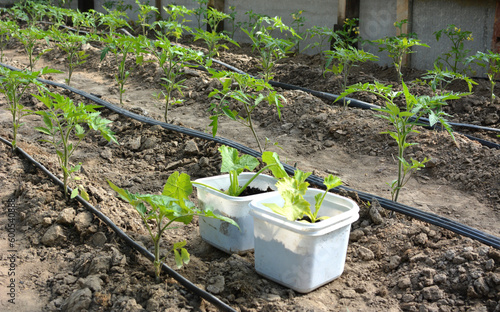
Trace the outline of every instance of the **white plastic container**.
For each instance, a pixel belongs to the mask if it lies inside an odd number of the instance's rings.
[[[200,217],[199,222],[199,228],[202,239],[213,246],[227,253],[239,253],[254,249],[253,218],[249,213],[250,209],[249,204],[252,201],[270,193],[270,192],[248,196],[237,197],[224,194],[203,186],[198,185],[194,185],[197,189],[197,194],[200,208],[204,210],[207,206],[214,212],[233,219],[239,225],[240,230],[235,226],[225,222],[212,218]],[[222,175],[194,180],[197,182],[212,186],[217,189],[228,190],[230,183],[228,174]],[[249,186],[264,190],[271,189],[276,190],[276,178],[261,173]],[[240,173],[239,178],[240,186],[243,185],[255,175],[254,173]]]
[[[257,272],[267,278],[301,293],[307,293],[339,277],[344,269],[351,224],[359,218],[359,206],[350,199],[331,193],[327,194],[318,215],[331,217],[314,224],[289,221],[284,217],[273,212],[262,204],[267,203],[275,203],[282,206],[284,202],[279,193],[273,192],[260,199],[250,202],[251,214],[254,218],[255,254],[255,268]],[[304,197],[314,210],[314,196],[325,191],[313,189],[308,189]]]

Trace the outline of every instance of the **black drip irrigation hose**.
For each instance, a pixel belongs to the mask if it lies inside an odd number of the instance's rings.
[[[81,196],[77,196],[76,200],[84,206],[89,211],[98,217],[103,222],[107,225],[128,245],[137,251],[151,261],[154,261],[154,255],[136,242],[111,221],[108,217],[85,200]],[[162,270],[176,280],[183,286],[190,291],[195,294],[211,303],[222,311],[236,312],[236,310],[227,305],[219,299],[211,294],[199,288],[174,270],[172,269],[164,263],[162,263]],[[41,164],[34,159],[18,146],[14,151],[20,154],[32,164],[52,179],[53,182],[62,188],[64,188],[64,183]],[[1,137],[0,136],[0,141],[12,148],[12,144],[7,140]],[[69,194],[73,191],[70,187],[67,187]]]
[[[495,248],[500,249],[500,238],[494,236],[465,225],[431,213],[424,212],[415,208],[408,206],[377,196],[362,192],[342,186],[333,190],[337,192],[341,189],[358,193],[359,198],[365,201],[372,201],[373,197],[378,200],[382,207],[446,229],[456,233],[473,239]],[[218,136],[214,137],[208,134],[195,130],[162,122],[146,117],[137,114],[116,106],[93,95],[81,90],[62,84],[39,78],[40,82],[65,89],[80,95],[117,113],[140,122],[152,125],[158,125],[169,130],[232,147],[244,153],[260,158],[262,154],[254,150],[239,143]],[[307,180],[317,187],[324,188],[322,179],[312,174]],[[296,168],[284,164],[285,170],[292,175]]]

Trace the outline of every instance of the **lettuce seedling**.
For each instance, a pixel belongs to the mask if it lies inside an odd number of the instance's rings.
[[[266,166],[260,170],[244,185],[240,187],[238,177],[245,169],[251,171],[255,169],[259,164],[259,160],[250,155],[244,155],[240,157],[237,150],[231,147],[226,146],[222,146],[218,149],[222,156],[221,173],[229,173],[230,183],[228,190],[224,191],[202,183],[196,182],[192,183],[196,185],[201,185],[219,192],[222,192],[230,196],[239,196],[251,183],[259,175],[266,170],[269,169],[276,178],[282,178],[288,176],[281,163],[278,154],[274,152],[267,151],[262,154],[262,159],[266,164]]]
[[[209,209],[205,207],[203,211],[198,209],[188,198],[193,191],[190,176],[184,173],[174,172],[167,180],[161,195],[143,194],[133,194],[126,190],[118,187],[108,180],[108,185],[117,192],[122,199],[129,203],[136,209],[144,223],[153,242],[154,246],[154,263],[155,279],[157,283],[160,282],[161,265],[166,260],[167,254],[162,258],[160,255],[160,243],[163,232],[168,229],[172,229],[171,224],[175,222],[180,222],[185,224],[189,224],[195,215],[218,219],[239,227],[235,221],[229,218],[214,213]],[[187,241],[174,243],[172,250],[177,267],[180,268],[185,264],[189,264],[190,256],[188,252],[184,247]],[[150,223],[151,219],[155,223],[156,231]]]
[[[290,221],[294,221],[298,220],[302,222],[309,222],[303,219],[307,217],[311,224],[329,218],[328,216],[318,217],[317,215],[326,195],[328,191],[342,184],[341,179],[330,174],[323,180],[326,187],[326,191],[315,196],[315,208],[314,212],[311,210],[310,203],[303,197],[308,189],[309,183],[305,181],[311,174],[310,172],[305,173],[297,169],[293,177],[286,176],[276,183],[278,191],[284,200],[284,205],[281,207],[274,203],[265,203],[264,206],[268,207],[274,212],[283,216]]]

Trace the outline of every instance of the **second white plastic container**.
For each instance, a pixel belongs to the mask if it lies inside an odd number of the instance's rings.
[[[359,218],[359,207],[355,202],[348,198],[331,193],[327,194],[320,210],[318,216],[329,216],[330,218],[314,224],[288,220],[282,216],[275,213],[262,204],[267,203],[275,203],[282,206],[284,202],[279,193],[268,194],[263,198],[252,201],[250,214],[254,217],[255,255],[255,268],[258,273],[276,282],[301,293],[307,293],[339,277],[344,269],[351,225]],[[325,191],[313,189],[308,189],[304,198],[314,207],[314,196]]]

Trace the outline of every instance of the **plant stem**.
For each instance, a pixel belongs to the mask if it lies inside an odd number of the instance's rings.
[[[160,283],[161,264],[162,264],[161,260],[160,259],[160,239],[161,235],[160,226],[158,231],[159,231],[158,235],[154,241],[154,254],[155,258],[154,261],[155,277],[155,281],[156,283]]]
[[[245,102],[244,101],[244,105],[248,118],[248,123],[254,137],[255,138],[258,145],[258,147],[261,153],[263,153],[263,150],[258,137],[255,131],[252,120],[251,115],[252,111],[249,108],[247,103]]]

